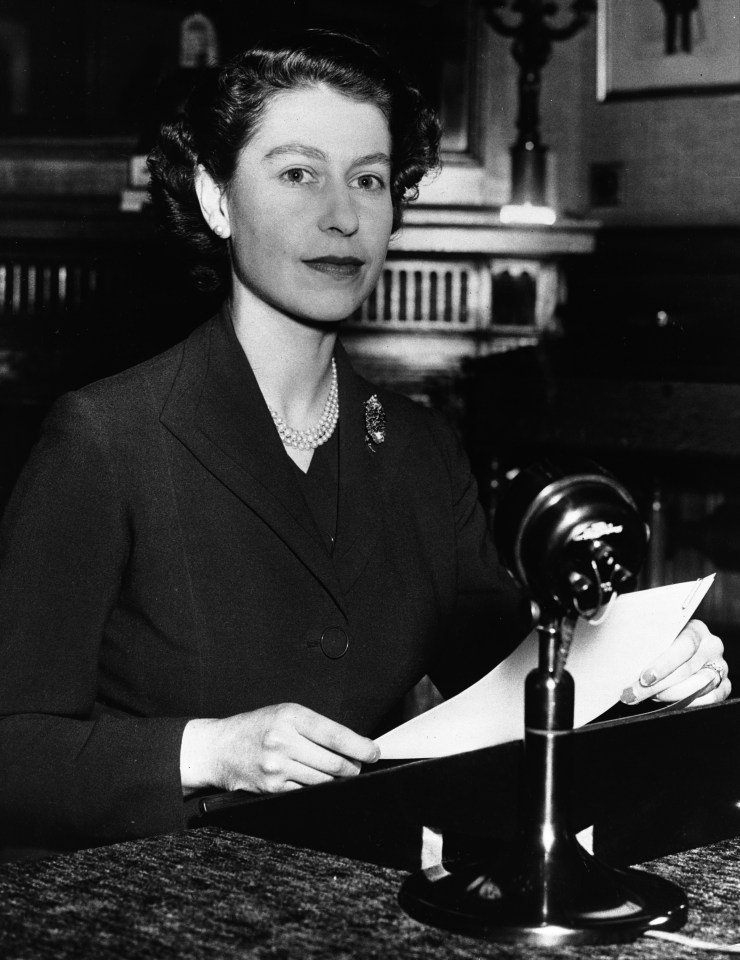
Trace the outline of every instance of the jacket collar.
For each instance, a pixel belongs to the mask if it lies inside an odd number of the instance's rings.
[[[384,458],[369,451],[365,442],[364,404],[374,390],[355,373],[342,347],[336,349],[340,403],[338,524],[334,558],[327,553],[296,479],[292,462],[286,455],[250,365],[238,341],[227,310],[196,330],[185,342],[182,362],[161,416],[161,421],[204,466],[271,527],[323,586],[343,611],[345,594],[363,570],[377,542],[382,505],[381,484]]]

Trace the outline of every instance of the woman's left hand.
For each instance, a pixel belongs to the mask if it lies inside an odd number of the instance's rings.
[[[624,690],[620,699],[624,703],[633,705],[650,698],[666,703],[677,702],[708,688],[705,692],[691,701],[691,706],[720,702],[727,698],[731,691],[731,684],[728,678],[728,666],[723,657],[724,647],[722,641],[711,633],[704,623],[692,619],[678,636],[669,649],[644,670],[636,682]]]

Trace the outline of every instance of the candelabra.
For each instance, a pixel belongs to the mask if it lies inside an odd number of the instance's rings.
[[[596,0],[572,0],[567,13],[559,12],[562,4],[548,0],[480,0],[488,23],[499,34],[512,40],[511,53],[519,69],[518,92],[517,137],[510,150],[512,182],[511,205],[522,208],[534,208],[535,212],[547,210],[547,147],[542,142],[540,130],[540,101],[542,69],[551,57],[554,43],[569,39],[585,27],[596,8]],[[554,220],[554,211],[551,217],[544,215],[545,222]]]

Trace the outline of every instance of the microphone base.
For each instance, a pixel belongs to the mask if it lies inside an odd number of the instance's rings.
[[[411,917],[430,925],[465,935],[497,942],[530,944],[555,947],[574,944],[615,943],[631,941],[648,929],[674,930],[685,924],[688,908],[686,896],[680,888],[669,881],[642,871],[608,867],[574,843],[566,870],[553,884],[542,883],[536,872],[520,870],[515,864],[503,869],[484,863],[459,863],[446,868],[440,865],[417,872],[403,882],[399,895],[400,905]]]

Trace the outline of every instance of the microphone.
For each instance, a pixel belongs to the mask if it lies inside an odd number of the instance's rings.
[[[539,609],[547,615],[592,618],[618,594],[632,590],[648,544],[649,529],[640,517],[634,501],[625,488],[603,468],[589,460],[544,460],[517,473],[503,492],[494,518],[494,536],[502,562],[519,582],[528,589]]]
[[[625,942],[650,929],[676,929],[685,922],[688,908],[683,890],[668,881],[643,871],[616,869],[591,856],[578,842],[570,827],[568,794],[572,780],[573,755],[570,733],[573,726],[574,681],[564,667],[576,620],[605,616],[617,595],[633,588],[650,536],[629,493],[618,481],[594,462],[573,459],[564,461],[545,460],[519,472],[501,492],[494,521],[494,534],[503,564],[531,594],[539,638],[539,664],[526,678],[524,696],[525,729],[522,788],[523,799],[516,852],[510,861],[460,862],[414,873],[402,885],[398,900],[410,915],[426,923],[493,941],[557,947],[572,944]]]

